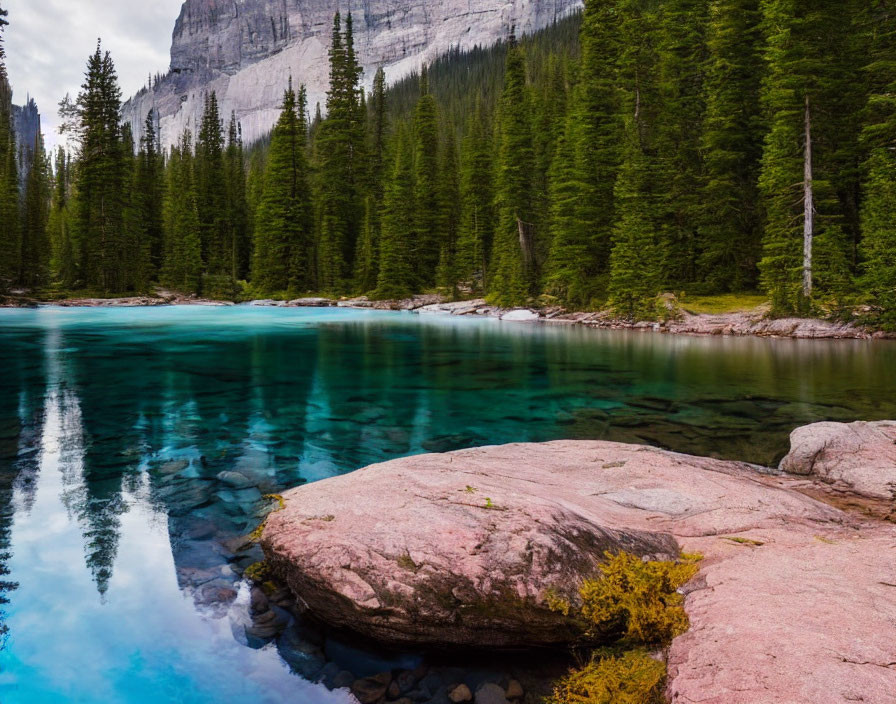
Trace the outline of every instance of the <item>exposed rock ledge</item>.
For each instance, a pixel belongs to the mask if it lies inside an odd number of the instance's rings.
[[[270,515],[261,541],[269,561],[306,608],[327,622],[396,644],[510,646],[557,643],[571,636],[561,617],[545,608],[549,592],[574,598],[578,581],[591,574],[602,550],[619,548],[645,555],[664,555],[681,549],[705,555],[698,577],[687,588],[686,607],[692,627],[670,647],[668,695],[674,703],[741,704],[864,702],[893,704],[896,690],[896,526],[858,518],[800,493],[808,481],[741,464],[686,456],[644,447],[583,440],[484,448],[400,459],[287,492],[285,509]]]

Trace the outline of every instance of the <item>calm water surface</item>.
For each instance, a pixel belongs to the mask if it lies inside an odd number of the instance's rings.
[[[208,702],[345,702],[345,696],[313,683],[323,668],[349,669],[360,676],[415,659],[369,652],[295,622],[276,642],[248,636],[248,588],[237,575],[259,555],[252,550],[234,554],[233,538],[254,529],[265,510],[262,494],[350,471],[366,464],[408,454],[514,441],[597,438],[646,443],[686,452],[772,464],[787,450],[787,435],[795,426],[819,420],[896,418],[896,343],[668,337],[365,311],[237,308],[49,309],[0,311],[0,552],[3,632],[0,654],[0,703],[9,704]]]

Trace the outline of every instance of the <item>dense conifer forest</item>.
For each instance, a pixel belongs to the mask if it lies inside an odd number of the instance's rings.
[[[661,292],[700,294],[761,291],[779,314],[865,314],[884,327],[896,327],[896,1],[884,0],[588,0],[584,12],[531,37],[509,37],[496,47],[452,52],[391,87],[379,70],[365,92],[350,16],[334,16],[326,106],[308,106],[301,75],[285,88],[281,115],[268,141],[244,146],[236,116],[220,114],[215,93],[207,94],[201,127],[164,150],[149,114],[140,140],[120,120],[121,95],[112,58],[99,46],[89,59],[81,94],[61,105],[70,150],[47,155],[39,138],[31,149],[26,179],[12,130],[9,86],[0,63],[0,286],[62,291],[140,292],[157,284],[206,296],[234,297],[366,294],[387,299],[435,289],[454,297],[484,295],[497,304],[556,303],[583,309],[609,306],[626,318],[654,318]]]

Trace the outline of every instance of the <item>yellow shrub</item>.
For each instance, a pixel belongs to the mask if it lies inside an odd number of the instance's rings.
[[[581,669],[572,671],[555,684],[553,693],[547,704],[662,704],[666,673],[666,665],[650,657],[646,650],[638,649],[617,656],[607,652],[596,651],[590,663]]]
[[[636,556],[623,552],[615,554],[607,553],[607,560],[600,568],[601,578],[585,580],[580,591],[583,602],[582,614],[595,632],[605,632],[616,626],[622,628],[628,640],[651,645],[667,643],[688,629],[688,619],[682,606],[683,598],[676,590],[693,577],[699,568],[691,562],[645,562]]]

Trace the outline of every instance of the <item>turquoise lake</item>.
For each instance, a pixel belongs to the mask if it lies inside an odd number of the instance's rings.
[[[1,573],[0,700],[3,704],[146,703],[348,702],[345,693],[313,683],[329,662],[362,676],[390,666],[414,667],[418,657],[366,651],[338,634],[315,633],[298,622],[273,642],[246,636],[248,586],[237,576],[258,554],[233,551],[234,539],[254,529],[266,510],[263,495],[403,455],[509,442],[580,438],[646,443],[689,453],[774,465],[786,451],[789,431],[813,421],[896,418],[896,343],[679,337],[434,316],[339,309],[237,308],[196,307],[0,310],[0,557]],[[249,480],[244,487],[227,481],[224,472],[238,472]]]

